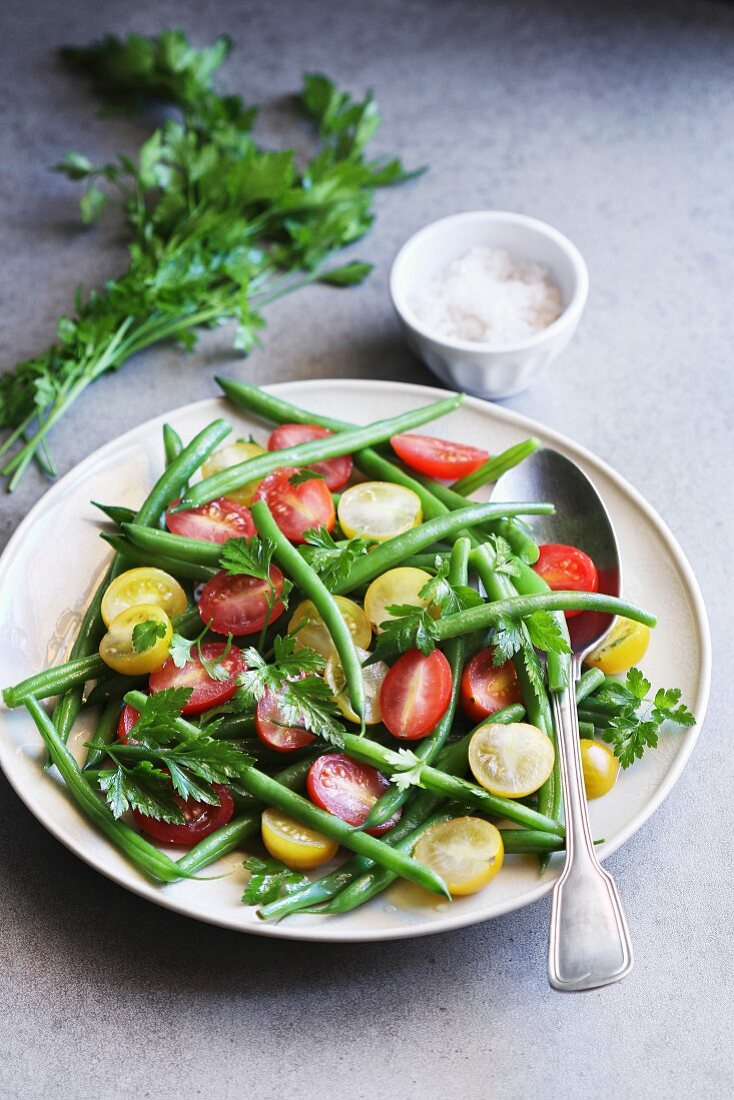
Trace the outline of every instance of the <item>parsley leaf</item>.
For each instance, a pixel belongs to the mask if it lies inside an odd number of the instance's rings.
[[[115,818],[119,818],[129,810],[134,809],[155,819],[177,824],[185,824],[185,818],[180,808],[170,796],[171,787],[167,773],[148,761],[141,761],[132,768],[126,769],[119,765],[115,768],[101,771],[98,777],[98,783]]]
[[[133,648],[136,653],[144,653],[150,649],[155,645],[158,638],[163,638],[166,633],[166,627],[165,623],[153,620],[148,620],[134,625],[132,633],[132,642]]]
[[[300,553],[328,587],[332,588],[348,580],[353,563],[368,552],[372,543],[355,536],[339,546],[325,527],[306,531],[304,536],[305,544],[299,546]]]
[[[241,898],[244,903],[250,905],[263,905],[276,900],[283,893],[288,894],[296,892],[309,883],[308,876],[291,869],[281,862],[273,858],[262,859],[250,855],[243,862],[243,867],[252,873]]]
[[[324,475],[308,467],[304,467],[295,471],[288,479],[289,484],[295,487],[312,480],[326,480]]]
[[[176,720],[181,717],[181,712],[191,696],[193,689],[188,687],[166,688],[147,697],[135,726],[135,741],[143,741],[147,739],[161,743],[167,743],[176,737]]]
[[[614,709],[605,728],[600,729],[599,734],[612,748],[622,767],[626,769],[643,756],[645,748],[656,748],[663,723],[668,721],[685,728],[695,725],[695,717],[684,704],[680,703],[681,693],[679,689],[658,689],[651,703],[648,697],[652,685],[637,668],[630,668],[624,681],[607,682],[596,692],[589,696],[589,703],[596,701]]]
[[[418,649],[425,655],[430,654],[436,647],[438,636],[436,620],[432,617],[427,608],[410,604],[403,605],[390,605],[386,609],[392,617],[381,624],[381,631],[377,638],[375,646],[369,658],[365,663],[369,665],[381,660],[391,664],[396,657],[410,649]]]
[[[270,570],[275,546],[268,540],[254,536],[248,539],[244,538],[235,538],[229,539],[224,543],[220,557],[220,567],[231,576],[242,575],[252,576],[264,580],[270,580]]]
[[[444,615],[451,615],[473,606],[477,606],[483,602],[481,595],[473,588],[467,585],[452,585],[449,579],[450,566],[448,560],[437,554],[435,561],[436,574],[423,586],[419,593],[420,598],[426,601],[427,605],[437,609]]]
[[[396,769],[389,780],[401,791],[406,791],[412,786],[421,786],[422,774],[426,761],[420,759],[413,751],[402,748],[396,751],[389,751],[388,761]]]

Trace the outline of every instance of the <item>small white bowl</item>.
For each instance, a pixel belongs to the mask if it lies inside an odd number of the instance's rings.
[[[536,374],[561,353],[574,334],[587,300],[589,280],[587,267],[578,249],[561,233],[542,221],[519,214],[497,211],[472,211],[446,217],[430,224],[411,237],[400,250],[391,268],[390,293],[406,339],[411,348],[441,380],[454,388],[491,399],[508,398],[526,389]],[[516,259],[540,263],[545,266],[560,292],[564,308],[559,318],[543,330],[522,341],[498,345],[446,338],[434,332],[416,316],[410,304],[411,292],[477,245],[504,248]]]

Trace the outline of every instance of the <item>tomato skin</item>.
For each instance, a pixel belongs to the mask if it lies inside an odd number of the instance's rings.
[[[418,434],[407,433],[393,436],[390,440],[391,445],[401,460],[410,468],[431,478],[447,480],[456,480],[473,472],[489,458],[489,453],[482,449],[437,438]]]
[[[544,544],[539,547],[540,555],[533,568],[536,573],[543,578],[553,591],[561,591],[566,590],[588,592],[597,592],[599,588],[599,575],[595,564],[585,552],[573,546],[561,544]],[[569,610],[564,613],[568,619],[582,613],[578,610]]]
[[[122,743],[130,743],[129,735],[139,717],[139,711],[127,703],[122,710],[119,718],[117,732],[117,738]]]
[[[286,720],[280,708],[277,695],[267,689],[257,705],[255,720],[256,733],[260,740],[268,747],[278,752],[290,752],[307,746],[316,740],[315,736],[303,727],[285,725]]]
[[[237,688],[237,676],[247,668],[241,652],[237,646],[232,645],[228,654],[221,663],[231,676],[227,681],[218,681],[211,678],[202,664],[195,648],[184,668],[178,669],[170,657],[162,667],[149,676],[149,689],[152,694],[168,688],[183,687],[193,687],[192,693],[181,713],[185,715],[197,714],[216,706],[221,705],[231,699]],[[226,647],[225,643],[216,642],[202,645],[202,654],[207,661],[218,661]]]
[[[213,630],[220,634],[247,635],[260,631],[267,622],[274,623],[284,611],[283,602],[277,598],[282,591],[284,578],[277,566],[271,566],[269,574],[277,596],[269,613],[267,598],[270,593],[270,586],[263,580],[247,575],[231,576],[225,572],[218,573],[204,586],[199,600],[198,609],[203,622],[211,625]]]
[[[300,543],[305,542],[304,535],[309,530],[323,526],[330,532],[334,527],[336,516],[333,499],[325,481],[321,479],[312,479],[297,485],[291,483],[290,478],[298,472],[295,468],[283,467],[266,476],[255,491],[254,500],[265,500],[280,530],[291,542]]]
[[[305,442],[330,436],[334,432],[314,424],[282,424],[271,433],[267,443],[268,451],[277,451]],[[327,488],[332,492],[340,491],[347,483],[352,473],[353,461],[349,454],[311,464],[308,468],[324,476]]]
[[[582,767],[586,795],[589,800],[601,797],[610,791],[615,784],[618,777],[620,766],[619,761],[610,748],[606,745],[600,742],[584,738],[579,741],[581,755]]]
[[[380,696],[380,704],[383,723],[395,737],[406,740],[416,740],[427,736],[444,714],[450,702],[452,687],[452,676],[449,662],[441,651],[435,648],[427,657],[416,648],[403,654],[389,671],[382,685]]]
[[[376,801],[390,786],[389,779],[371,766],[355,761],[343,753],[325,753],[312,764],[307,777],[307,790],[310,798],[318,806],[356,827],[363,824]],[[400,808],[387,823],[365,831],[377,837],[393,827],[400,818],[402,812]]]
[[[233,817],[234,803],[227,787],[219,784],[211,784],[220,801],[220,806],[214,806],[191,799],[185,800],[175,793],[171,795],[186,817],[186,824],[182,825],[161,821],[143,814],[136,810],[132,810],[132,816],[140,829],[161,843],[176,846],[191,847],[227,823]]]
[[[223,497],[198,507],[180,512],[167,511],[165,517],[166,526],[172,533],[186,537],[222,544],[231,538],[238,537],[251,538],[257,533],[248,507],[236,501]],[[172,503],[171,508],[178,504],[177,500]]]
[[[493,665],[494,649],[490,647],[479,651],[466,664],[462,675],[460,698],[462,709],[469,719],[475,722],[480,722],[506,706],[522,702],[522,692],[511,660],[497,667]]]

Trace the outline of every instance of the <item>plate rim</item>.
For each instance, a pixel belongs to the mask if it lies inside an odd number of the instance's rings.
[[[54,822],[47,821],[4,764],[11,747],[0,736],[0,765],[7,781],[21,801],[50,834],[95,871],[147,901],[200,922],[242,933],[299,941],[345,943],[395,940],[437,934],[476,924],[517,911],[551,893],[556,879],[542,879],[519,903],[510,899],[497,905],[491,914],[458,913],[441,917],[427,925],[369,929],[341,929],[330,921],[312,927],[261,923],[248,928],[227,919],[191,911],[187,904],[166,894],[162,886],[148,880],[132,868],[124,863],[120,869],[101,867],[92,854]],[[701,673],[696,700],[690,705],[698,721],[686,734],[685,748],[678,755],[644,808],[598,851],[602,860],[611,855],[640,830],[666,799],[695,750],[704,722],[710,695],[712,656],[710,625],[701,589],[689,560],[671,529],[644,496],[606,461],[565,434],[519,412],[467,394],[462,404],[532,434],[539,433],[561,449],[580,456],[585,463],[599,470],[635,503],[661,535],[675,562],[692,603],[691,611],[698,631],[701,659]],[[208,404],[231,410],[226,398],[217,394],[171,409],[130,428],[84,458],[45,491],[13,532],[0,558],[0,587],[27,532],[47,505],[48,498],[62,493],[67,483],[84,476],[90,468],[136,434],[150,432],[177,417],[187,415]],[[296,379],[257,387],[283,397],[293,390],[327,390],[334,385],[356,390],[386,388],[415,398],[434,399],[455,391],[440,387],[385,379],[349,378]],[[11,712],[0,702],[0,715]]]

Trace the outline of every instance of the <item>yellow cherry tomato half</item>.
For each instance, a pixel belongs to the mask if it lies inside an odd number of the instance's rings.
[[[172,623],[163,609],[155,604],[138,604],[124,610],[113,619],[100,643],[99,652],[104,662],[116,672],[133,676],[149,673],[161,667],[167,659],[172,635]],[[134,628],[148,624],[158,628],[136,633]]]
[[[340,498],[337,511],[339,523],[345,535],[349,538],[357,536],[370,541],[382,542],[419,525],[422,519],[422,508],[420,498],[411,490],[393,483],[375,481],[361,483],[346,489]]]
[[[408,604],[419,607],[427,607],[428,601],[420,597],[419,593],[432,578],[430,574],[421,569],[413,567],[398,567],[386,571],[372,582],[365,593],[364,602],[365,613],[374,630],[379,633],[384,622],[394,617],[385,608],[394,605]]]
[[[480,727],[474,734],[469,744],[469,766],[478,783],[492,794],[503,797],[516,798],[527,796],[540,788],[552,772],[555,755],[553,743],[545,733],[535,726],[525,723],[504,724],[488,722]]]
[[[618,777],[620,765],[618,759],[607,745],[590,739],[580,739],[580,745],[581,757],[585,788],[588,800],[601,797],[609,792],[613,787]]]
[[[648,648],[651,632],[649,627],[623,617],[618,617],[608,637],[585,659],[588,665],[598,668],[607,675],[615,675],[625,672],[642,659]]]
[[[206,478],[245,461],[267,453],[265,449],[256,443],[241,440],[237,441],[219,449],[210,455],[201,467],[202,476]],[[227,498],[248,506],[252,504],[255,491],[263,479],[257,479],[243,485],[238,489],[227,492]]]
[[[300,823],[276,808],[271,807],[262,812],[261,829],[263,843],[271,855],[293,869],[300,870],[309,870],[320,866],[334,857],[338,848],[338,843],[309,827]]]
[[[501,835],[496,827],[483,819],[467,816],[436,824],[421,837],[413,852],[414,858],[434,870],[443,880],[452,896],[463,896],[473,894],[485,887],[501,869],[504,856],[504,848]]]
[[[365,725],[377,725],[382,719],[380,696],[382,685],[390,669],[385,662],[379,661],[362,668],[365,699]],[[350,722],[359,723],[359,718],[352,710],[343,669],[337,653],[333,653],[327,662],[324,674],[324,679],[334,694],[334,701],[341,712]],[[362,665],[370,655],[368,650],[357,647],[356,651]]]
[[[305,600],[298,605],[288,625],[288,633],[294,635],[299,648],[306,647],[313,649],[327,660],[336,652],[330,633],[319,613],[311,600]],[[351,599],[336,595],[334,599],[342,617],[347,624],[356,646],[366,648],[370,643],[372,635],[367,617],[361,607]]]
[[[105,625],[109,627],[112,622],[122,611],[139,604],[159,606],[172,619],[182,614],[187,606],[187,596],[177,580],[162,570],[150,567],[140,567],[128,570],[115,578],[105,591],[101,605],[101,612]]]

